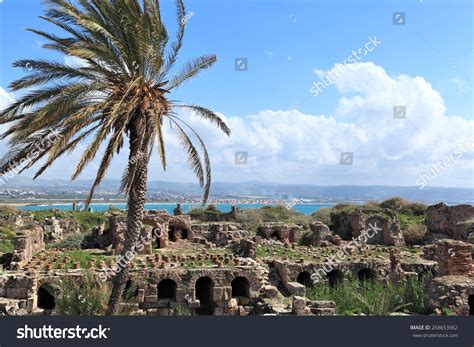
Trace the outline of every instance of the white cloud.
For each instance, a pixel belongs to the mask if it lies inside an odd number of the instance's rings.
[[[369,62],[354,64],[334,81],[334,87],[341,95],[333,115],[305,114],[298,110],[264,110],[255,114],[232,117],[223,116],[232,130],[232,135],[228,137],[207,122],[192,114],[183,114],[187,122],[201,134],[210,152],[214,181],[242,181],[251,180],[328,185],[337,184],[363,184],[416,185],[416,180],[438,160],[453,152],[459,143],[465,143],[474,132],[474,121],[447,114],[443,98],[425,79],[419,76],[389,76],[382,67]],[[155,180],[194,181],[176,137],[167,128],[165,137],[168,159],[168,171],[164,174],[159,166],[157,152],[152,157],[149,178]],[[472,161],[473,153],[471,149],[433,181],[432,185],[447,186],[471,186],[473,174]],[[78,159],[79,153],[74,153],[71,158],[56,164],[46,176],[51,177],[64,177],[64,169],[70,174],[72,162]],[[127,159],[125,151],[113,164],[108,177],[119,178]],[[340,166],[340,152],[354,152],[354,162],[352,166]],[[248,165],[234,165],[234,152],[248,151]],[[393,105],[405,105],[407,109],[406,119],[393,119]],[[92,177],[95,171],[92,166],[81,178]],[[321,76],[330,72],[318,70]]]
[[[2,110],[4,109],[13,102],[15,101],[15,99],[13,93],[8,93],[4,88],[0,87],[0,110]]]
[[[84,67],[88,65],[87,61],[83,59],[73,56],[66,55],[64,58],[64,60],[65,64],[74,67]]]

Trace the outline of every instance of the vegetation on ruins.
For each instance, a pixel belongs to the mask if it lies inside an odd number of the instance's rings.
[[[4,253],[12,252],[14,248],[13,243],[15,236],[15,232],[10,229],[10,228],[2,226],[0,226],[0,255]]]
[[[423,300],[424,294],[425,278],[420,280],[416,277],[407,279],[405,283],[399,285],[395,285],[375,280],[371,280],[363,282],[353,278],[349,278],[342,283],[332,287],[322,283],[307,289],[307,297],[312,300],[330,300],[336,302],[336,312],[340,315],[355,315],[359,314],[384,316],[396,312],[423,314],[428,314]]]
[[[108,284],[102,281],[98,281],[96,277],[90,273],[87,273],[82,276],[73,276],[63,277],[57,285],[53,287],[54,293],[49,293],[56,297],[56,309],[58,314],[63,315],[104,315],[106,311],[107,305],[111,290]]]
[[[258,226],[265,222],[275,222],[292,223],[306,225],[311,221],[311,217],[282,205],[273,206],[269,205],[258,208],[252,208],[240,210],[234,217],[228,212],[221,212],[212,203],[206,207],[196,208],[190,209],[189,214],[193,220],[205,222],[228,221],[232,221],[245,224],[251,230],[256,231]]]
[[[105,176],[113,157],[121,151],[128,137],[129,149],[129,161],[123,175],[121,190],[128,194],[127,234],[123,254],[130,252],[138,240],[141,228],[147,189],[148,164],[153,148],[157,147],[162,167],[166,169],[164,127],[167,123],[177,136],[187,154],[187,158],[204,191],[203,201],[208,200],[211,178],[210,160],[202,138],[176,113],[180,110],[190,111],[215,125],[229,136],[230,130],[219,116],[204,107],[184,104],[170,99],[167,95],[204,69],[211,67],[216,61],[216,55],[205,55],[187,62],[181,70],[175,70],[175,64],[182,45],[187,20],[183,0],[177,0],[178,35],[175,42],[168,46],[168,34],[161,18],[159,2],[154,0],[140,0],[91,1],[79,0],[77,5],[65,0],[50,0],[48,9],[42,18],[66,32],[68,36],[62,37],[35,29],[28,29],[49,41],[42,47],[80,59],[84,64],[72,66],[56,61],[26,59],[15,62],[14,66],[30,71],[28,75],[11,83],[10,88],[16,92],[28,90],[16,101],[0,113],[0,124],[10,124],[10,128],[3,134],[12,147],[0,167],[0,175],[17,168],[21,171],[44,159],[35,177],[39,176],[60,157],[71,152],[84,140],[90,140],[71,178],[76,179],[104,146],[96,177],[85,205],[90,203],[94,192]],[[130,269],[126,266],[114,279],[108,314],[116,314]]]
[[[108,212],[101,212],[73,211],[42,210],[41,210],[36,211],[31,211],[34,217],[34,220],[41,222],[46,218],[55,217],[64,218],[68,218],[74,221],[78,226],[81,232],[90,232],[92,228],[96,227],[100,225],[108,226]]]
[[[52,248],[59,249],[69,249],[71,250],[76,249],[81,249],[84,241],[85,235],[80,233],[72,233],[68,235],[64,238],[64,239],[58,242],[51,245]]]

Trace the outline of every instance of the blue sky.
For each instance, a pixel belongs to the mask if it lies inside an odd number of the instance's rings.
[[[225,143],[209,135],[218,180],[244,180],[249,179],[330,184],[390,184],[411,185],[437,160],[449,155],[458,144],[449,142],[455,138],[461,140],[472,134],[472,74],[473,68],[472,29],[472,0],[341,1],[265,0],[253,1],[190,0],[185,2],[190,15],[181,60],[205,53],[217,53],[219,63],[177,91],[173,98],[209,107],[227,117],[236,130],[233,136],[273,137],[271,139],[250,141],[247,145],[236,140]],[[24,27],[51,28],[38,18],[44,8],[38,0],[4,0],[0,4],[1,37],[0,60],[0,87],[6,91],[9,83],[23,73],[10,67],[12,62],[22,57],[64,59],[41,48],[41,40],[31,33],[24,31]],[[371,122],[369,116],[379,118],[380,108],[375,100],[379,97],[390,109],[394,101],[403,104],[403,92],[410,100],[408,109],[419,112],[417,127],[410,139],[423,132],[420,127],[430,122],[431,113],[438,114],[427,127],[438,126],[437,130],[416,141],[419,151],[400,149],[402,153],[394,153],[398,141],[407,141],[387,131],[376,142],[367,127]],[[356,73],[342,76],[316,97],[309,92],[313,82],[318,81],[337,64],[342,64],[352,51],[364,46],[371,37],[381,41],[380,45],[361,59]],[[470,151],[454,164],[433,180],[432,185],[472,186],[472,162]],[[311,138],[339,127],[350,130],[347,134],[342,130],[327,139],[316,144],[315,161],[311,163],[303,152],[311,142]],[[240,150],[249,151],[249,165],[229,170],[232,160],[219,157]],[[341,151],[353,151],[356,162],[349,168],[341,168],[336,158]],[[174,26],[174,5],[172,1],[162,1],[162,11],[171,31]],[[293,124],[306,124],[315,131],[307,133],[283,133],[280,128]],[[167,174],[182,181],[191,181],[192,177],[182,173],[183,165],[177,162],[177,172]],[[392,25],[392,16],[394,11],[405,12],[406,25]],[[234,71],[235,58],[247,58],[249,71]],[[370,153],[369,147],[378,150],[381,143],[385,146],[382,157],[377,162],[378,152]],[[387,168],[404,168],[406,175],[392,175]],[[377,173],[367,179],[367,167],[378,167]],[[429,151],[429,143],[447,145]],[[299,171],[302,177],[288,176],[289,170]],[[377,86],[380,81],[386,94],[368,86]],[[445,138],[436,133],[448,127]],[[304,137],[287,143],[286,137]],[[397,87],[389,93],[387,88],[397,82]],[[397,124],[401,135],[407,130]],[[49,175],[57,177],[59,167]],[[392,101],[393,93],[400,93],[396,100]],[[277,124],[289,116],[288,123]],[[404,82],[401,76],[408,76],[409,82]],[[203,126],[202,132],[212,131]],[[420,86],[418,77],[425,83]],[[353,140],[344,144],[347,137]],[[161,178],[168,176],[156,173]]]

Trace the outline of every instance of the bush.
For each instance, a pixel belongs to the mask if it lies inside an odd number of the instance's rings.
[[[13,252],[14,248],[14,241],[16,233],[7,227],[0,227],[0,255],[4,253],[9,253]]]
[[[319,210],[312,213],[311,216],[314,220],[319,221],[327,225],[330,225],[331,221],[330,212],[331,214],[332,209],[330,208],[323,208]]]
[[[180,304],[178,305],[177,305],[175,310],[174,313],[175,316],[190,316],[192,315],[192,311],[189,307],[185,305]]]
[[[211,204],[204,208],[193,208],[189,210],[189,214],[193,220],[197,220],[205,222],[215,222],[224,221],[228,219],[229,213],[222,212],[217,209],[215,205]]]
[[[424,216],[427,206],[423,204],[410,202],[400,197],[395,197],[384,201],[380,203],[380,207],[384,208],[388,208],[399,213],[404,214],[410,216]]]
[[[421,224],[411,224],[413,225],[409,225],[407,229],[403,230],[403,234],[405,241],[406,245],[421,245],[425,243],[427,234],[427,228],[425,225]]]
[[[307,289],[307,297],[311,300],[330,300],[336,302],[336,310],[339,315],[348,315],[361,314],[382,316],[401,311],[406,312],[422,314],[426,314],[427,310],[424,305],[423,297],[424,289],[424,281],[419,281],[418,278],[410,278],[406,282],[399,285],[385,284],[379,281],[371,281],[361,282],[353,278],[351,278],[334,287],[330,287],[326,284],[318,283],[313,287]]]
[[[107,283],[100,281],[91,273],[86,273],[84,276],[78,277],[77,276],[63,277],[57,286],[57,292],[59,292],[56,301],[56,310],[59,315],[85,315],[89,316],[98,315],[104,315],[106,311],[107,305],[111,290]]]
[[[308,230],[303,232],[299,241],[299,245],[302,246],[311,246],[312,244],[312,231],[310,230]]]
[[[243,210],[237,214],[237,222],[246,223],[252,230],[256,230],[256,228],[264,222],[276,222],[293,223],[303,225],[308,225],[312,218],[303,214],[292,209],[287,208],[286,206],[279,205],[277,206],[264,206],[260,208],[256,209],[247,209]]]
[[[83,243],[86,236],[80,233],[73,233],[68,235],[63,240],[56,243],[52,245],[53,248],[60,249],[69,249],[73,250],[77,249],[81,249]]]

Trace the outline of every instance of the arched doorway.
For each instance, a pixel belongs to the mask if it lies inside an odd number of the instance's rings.
[[[280,237],[278,231],[275,231],[271,234],[270,239],[279,240],[280,240]]]
[[[158,299],[164,299],[175,300],[176,298],[176,286],[177,288],[176,282],[170,279],[163,279],[165,280],[161,280],[158,284]]]
[[[158,249],[161,248],[161,243],[160,243],[162,235],[161,233],[161,229],[159,228],[153,228],[152,231],[152,238],[154,245],[154,247]]]
[[[250,291],[250,287],[248,279],[244,277],[239,276],[234,279],[231,283],[232,289],[232,297],[249,297]]]
[[[214,287],[214,283],[211,278],[207,277],[202,277],[197,280],[195,286],[196,293],[196,297],[200,302],[200,307],[195,310],[198,315],[212,315],[214,311],[213,291]]]
[[[327,274],[328,284],[329,282],[330,287],[334,287],[342,283],[344,279],[344,275],[342,271],[335,269],[334,269]]]
[[[174,227],[172,226],[170,226],[168,230],[168,239],[169,241],[176,242],[177,238],[176,240],[176,231]]]
[[[377,275],[375,271],[372,269],[366,268],[362,268],[358,273],[358,279],[362,282],[368,281],[372,281],[377,279]]]
[[[305,271],[302,271],[297,277],[297,282],[303,285],[308,288],[313,287],[313,281],[311,280],[311,276],[309,272]]]
[[[468,298],[469,310],[469,315],[474,315],[474,295],[470,295]]]
[[[37,307],[44,310],[53,310],[55,307],[55,299],[53,286],[49,284],[44,284],[38,289],[37,294]]]
[[[181,239],[186,240],[188,239],[188,230],[186,229],[182,229],[181,232]]]

